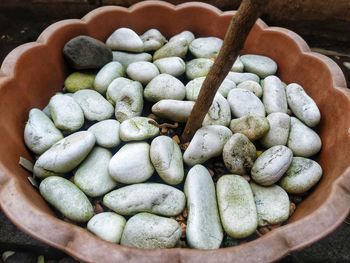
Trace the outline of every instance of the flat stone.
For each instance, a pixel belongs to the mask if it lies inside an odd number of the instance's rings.
[[[132,184],[144,182],[150,178],[154,172],[154,168],[151,162],[150,157],[150,145],[145,142],[136,142],[134,143],[129,143],[120,148],[118,152],[113,156],[109,164],[109,172],[111,177],[118,182],[126,184]]]
[[[134,52],[141,52],[144,50],[143,46],[143,42],[139,36],[132,30],[128,28],[119,28],[113,32],[108,38],[106,42],[106,45],[110,47],[112,50],[116,50]]]
[[[66,43],[63,49],[63,53],[66,59],[72,68],[80,70],[81,69],[93,69],[100,68],[112,60],[112,53],[110,49],[102,42],[96,39],[92,38],[88,36],[77,36]]]
[[[143,140],[155,137],[159,134],[159,128],[149,122],[153,120],[152,119],[145,117],[134,117],[124,121],[120,126],[120,139],[123,141],[132,141]]]
[[[102,239],[109,242],[115,243],[119,243],[121,239],[122,235],[126,222],[124,217],[112,212],[104,212],[95,215],[90,219],[87,225],[87,229]]]
[[[220,50],[223,43],[223,40],[216,37],[203,37],[201,38],[197,38],[190,43],[189,48],[190,51],[195,57],[200,58],[215,58],[218,54]]]
[[[64,83],[65,89],[66,87],[67,92],[73,93],[79,90],[86,89],[93,89],[94,85],[94,81],[96,76],[96,74],[92,72],[74,72],[71,74],[65,79]]]
[[[222,225],[226,233],[233,238],[244,238],[254,233],[257,227],[257,213],[255,204],[253,194],[248,182],[242,176],[230,174],[220,177],[216,185],[217,197],[220,216]]]
[[[153,60],[155,61],[161,58],[170,57],[179,57],[183,59],[185,58],[188,50],[188,44],[186,39],[181,38],[177,40],[170,41],[163,46],[155,52],[153,56]]]
[[[259,76],[255,75],[257,74],[249,73],[229,72],[226,78],[234,82],[235,82],[236,85],[238,85],[243,82],[249,80],[254,81],[258,83],[259,83]]]
[[[263,94],[263,90],[259,83],[256,82],[251,80],[247,80],[240,83],[237,87],[238,88],[248,90],[252,92],[259,98],[261,98]]]
[[[87,222],[93,215],[93,208],[89,200],[80,189],[68,180],[61,177],[53,176],[46,178],[41,182],[39,187],[40,193],[47,202],[48,202],[69,219],[75,222]]]
[[[113,61],[116,61],[120,63],[125,67],[134,62],[143,61],[152,61],[152,55],[148,53],[131,53],[119,51],[113,51]]]
[[[270,75],[274,75],[276,73],[277,69],[277,65],[275,61],[268,57],[259,55],[242,55],[240,58],[244,66],[245,71],[257,74],[260,78],[265,78]]]
[[[205,76],[209,73],[211,67],[213,66],[214,62],[213,60],[205,58],[196,58],[198,59],[194,59],[186,63],[186,77],[191,80],[197,78]]]
[[[270,148],[262,153],[255,162],[251,170],[251,176],[254,181],[261,185],[266,186],[271,185],[278,181],[283,175],[286,172],[292,161],[293,154],[291,150],[285,146],[279,145]]]
[[[146,212],[169,217],[178,215],[185,209],[186,199],[184,193],[174,187],[163,184],[155,183],[141,183],[139,184],[135,184],[123,187],[106,194],[103,199],[103,204],[112,210],[119,214],[127,216],[134,215],[141,212]]]
[[[153,51],[157,50],[164,45],[167,41],[165,37],[163,36],[159,30],[153,28],[148,30],[143,34],[140,37],[143,42],[144,51]]]
[[[262,87],[263,87],[263,101],[267,114],[278,112],[287,113],[287,111],[288,107],[286,94],[285,89],[283,84],[279,78],[275,76],[269,76],[264,79]]]
[[[186,65],[183,59],[179,57],[168,57],[166,58],[162,58],[157,60],[153,62],[158,68],[160,72],[160,73],[164,73],[177,77],[181,75],[185,72],[186,68]]]
[[[195,165],[188,173],[185,184],[184,189],[187,199],[188,214],[186,232],[186,236],[189,247],[200,249],[218,249],[223,239],[223,232],[218,211],[215,189],[214,183],[207,169],[201,165]]]
[[[173,140],[169,137],[165,136],[159,136],[152,140],[150,151],[150,157],[153,165],[155,169],[161,178],[167,183],[172,185],[176,185],[182,182],[184,175],[184,169],[183,164],[182,153],[178,144]]]
[[[133,80],[138,81],[144,85],[146,85],[154,78],[158,75],[159,75],[159,71],[158,69],[153,63],[144,61],[140,61],[138,62],[134,62],[128,65],[127,69],[126,70],[127,75]]]
[[[203,121],[203,126],[212,125],[216,125],[229,126],[231,118],[231,113],[230,106],[227,100],[219,93],[217,93],[214,98],[213,102],[208,112]]]
[[[284,113],[276,112],[277,113],[272,113],[267,116],[267,119],[269,123],[270,128],[266,134],[262,137],[260,141],[264,147],[269,148],[278,145],[286,145],[288,140],[290,127],[290,117],[288,114]]]
[[[165,118],[172,121],[181,122],[186,122],[190,114],[195,103],[192,101],[185,101],[175,100],[165,99],[159,101],[152,106],[152,112],[156,115],[160,117]]]
[[[270,126],[267,118],[254,114],[249,114],[239,118],[231,120],[230,124],[230,128],[233,133],[239,133],[243,134],[248,137],[249,140],[254,141],[261,138],[262,137],[266,134],[267,134],[270,128]]]
[[[123,67],[120,63],[116,61],[112,61],[104,66],[97,74],[94,80],[94,84],[93,85],[95,90],[101,94],[105,94],[110,83],[115,79],[121,77],[123,77],[125,72]]]
[[[88,130],[89,131],[93,133],[96,139],[96,144],[103,147],[108,148],[112,148],[118,146],[120,142],[120,138],[119,133],[120,124],[117,120],[110,119],[108,120],[101,121],[91,126]]]
[[[230,105],[232,115],[239,118],[249,114],[254,114],[263,117],[265,117],[265,109],[263,104],[258,97],[254,95],[255,94],[247,90],[235,88],[230,91],[228,95],[227,99]]]

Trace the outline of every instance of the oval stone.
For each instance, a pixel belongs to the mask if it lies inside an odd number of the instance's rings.
[[[175,35],[169,39],[169,42],[174,41],[178,41],[180,39],[185,39],[187,41],[188,45],[195,39],[195,37],[193,33],[189,31],[183,31],[180,33]]]
[[[252,92],[259,98],[262,96],[263,92],[262,88],[259,83],[256,82],[251,80],[247,80],[247,81],[242,82],[236,87],[238,88],[248,90]]]
[[[153,60],[155,61],[162,58],[169,57],[179,57],[183,59],[185,58],[188,50],[188,44],[186,39],[180,38],[181,39],[171,41],[167,43],[155,52],[153,56]]]
[[[120,126],[120,137],[122,141],[130,141],[143,140],[151,138],[157,136],[159,133],[159,128],[149,122],[153,120],[152,119],[145,117],[134,117],[124,121]]]
[[[260,141],[264,147],[269,148],[273,146],[280,145],[286,145],[288,140],[289,133],[290,127],[290,117],[288,114],[284,113],[276,112],[277,113],[272,113],[267,116],[267,119],[269,123],[270,128],[266,134]]]
[[[160,74],[150,81],[144,90],[144,95],[145,99],[151,102],[156,102],[165,99],[184,100],[186,93],[185,87],[181,81],[174,77],[168,74]]]
[[[69,92],[73,93],[79,90],[86,89],[93,89],[94,85],[94,81],[96,76],[96,74],[91,72],[74,72],[67,77],[64,82],[65,89]]]
[[[317,133],[297,119],[298,118],[291,117],[291,123],[290,132],[287,145],[293,152],[295,156],[309,157],[314,155],[319,152],[322,146],[321,140]]]
[[[165,37],[161,34],[161,32],[156,29],[152,28],[152,29],[147,30],[144,34],[140,36],[141,40],[143,41],[144,51],[154,51],[158,49],[164,45],[167,41]]]
[[[184,189],[187,199],[188,214],[186,232],[186,236],[189,247],[200,249],[218,249],[223,239],[223,232],[220,221],[218,210],[214,183],[207,169],[201,165],[197,165],[192,167],[188,173],[185,184]]]
[[[134,62],[141,61],[152,61],[152,55],[151,55],[147,53],[131,53],[119,51],[113,51],[113,61],[116,61],[120,63],[125,67]]]
[[[287,113],[288,106],[287,103],[287,99],[284,86],[283,84],[278,77],[274,76],[270,76],[266,78],[265,78],[263,82],[263,101],[267,114],[273,113],[274,112],[278,112]]]
[[[108,166],[111,159],[112,155],[109,151],[103,148],[99,147],[95,147],[87,157],[78,168],[74,174],[74,184],[78,186],[85,194],[91,197],[96,197],[101,196],[105,194],[115,188],[117,184],[112,178],[109,174],[108,170]]]
[[[288,194],[280,187],[276,185],[272,185],[267,187],[260,186],[252,182],[250,184],[253,193],[257,211],[258,219],[258,225],[261,226],[273,225],[282,223],[288,219],[289,215],[290,207],[290,203]]]
[[[184,210],[186,201],[184,193],[174,187],[163,184],[155,183],[145,183],[141,184],[135,184],[123,187],[106,194],[103,199],[103,204],[112,210],[119,214],[127,216],[133,215],[142,212],[148,212],[154,214],[166,216],[175,216],[179,214]]]
[[[96,139],[96,143],[100,146],[107,148],[112,148],[118,146],[120,142],[119,131],[120,124],[118,121],[110,119],[111,120],[107,120],[101,121],[91,126],[88,130],[89,131],[93,133]]]
[[[256,159],[256,149],[254,145],[244,134],[237,133],[232,136],[226,143],[223,149],[223,160],[226,167],[229,171],[235,174],[244,175],[249,173]]]
[[[104,240],[110,242],[115,243],[119,243],[121,239],[122,235],[126,222],[124,217],[112,212],[104,212],[95,215],[90,219],[87,225],[87,229],[94,234]]]
[[[98,92],[102,94],[105,94],[110,83],[115,79],[124,76],[124,69],[122,65],[118,62],[116,60],[105,65],[97,74],[94,80],[94,89]]]
[[[241,89],[235,88],[237,89],[232,89],[229,93],[227,99],[230,105],[232,115],[239,118],[244,116],[248,114],[254,114],[263,117],[265,117],[265,109],[263,104],[258,97],[254,95],[255,94],[247,90]]]
[[[249,80],[254,81],[258,83],[259,83],[259,78],[256,74],[250,73],[245,73],[233,72],[229,72],[226,78],[234,82],[235,82],[236,85],[238,85],[243,82]]]
[[[233,64],[231,70],[231,71],[235,72],[239,72],[239,73],[243,72],[244,66],[239,57],[239,55],[236,60]]]
[[[183,158],[185,163],[190,166],[197,164],[203,163],[213,157],[221,155],[223,148],[225,144],[230,138],[232,134],[231,130],[224,126],[218,125],[208,125],[197,130],[195,134],[188,147],[184,153]]]
[[[126,70],[127,75],[133,80],[138,81],[144,85],[147,85],[152,79],[158,75],[159,75],[159,71],[158,69],[153,63],[144,61],[139,61],[141,62],[134,62],[128,65],[128,66]]]
[[[113,156],[109,164],[109,172],[111,177],[118,182],[126,184],[131,184],[144,182],[151,177],[154,171],[154,168],[150,160],[150,145],[145,142],[139,142],[135,143],[129,143],[120,148],[118,152]]]
[[[283,175],[287,170],[292,161],[293,154],[291,150],[285,146],[279,145],[270,148],[262,153],[255,162],[252,168],[251,173],[252,179],[259,184],[265,186],[271,185],[278,181]]]
[[[248,137],[249,140],[254,141],[262,137],[269,131],[270,127],[269,123],[267,119],[267,118],[259,116],[255,114],[249,114],[240,118],[231,120],[230,127],[231,131],[234,133],[239,133],[243,134]]]
[[[164,73],[177,77],[181,75],[185,72],[186,68],[186,65],[184,61],[179,57],[167,57],[169,58],[165,58],[159,59],[153,62],[158,68],[160,72],[160,73]]]
[[[231,113],[230,106],[227,100],[219,93],[217,93],[214,98],[213,102],[208,112],[203,121],[203,126],[210,125],[218,125],[229,126],[231,118]]]
[[[201,37],[203,38],[198,38],[194,40],[190,43],[189,48],[190,51],[195,57],[200,58],[215,58],[218,54],[220,50],[223,43],[223,40],[216,37]]]
[[[95,137],[91,132],[87,131],[80,131],[66,137],[59,141],[55,144],[48,150],[41,155],[37,160],[34,166],[34,175],[39,178],[44,178],[53,175],[59,175],[70,172],[82,162],[92,149],[95,144]]]
[[[191,80],[197,78],[205,76],[209,73],[210,69],[214,63],[214,61],[210,59],[202,58],[196,58],[198,59],[194,59],[186,63],[186,77]]]
[[[73,94],[73,98],[79,105],[82,109],[84,113],[85,118],[90,121],[99,121],[103,120],[108,119],[113,116],[114,110],[113,106],[100,94],[96,91],[92,90],[80,90]]]
[[[316,104],[312,98],[308,96],[302,87],[295,83],[287,85],[286,89],[288,104],[290,108],[296,117],[310,127],[316,126],[320,121],[321,115],[319,110]]]
[[[255,204],[253,194],[248,182],[242,177],[238,175],[225,175],[220,177],[217,183],[216,187],[219,211],[223,228],[228,235],[234,238],[244,238],[254,233],[257,227],[257,213]]]
[[[248,54],[250,55],[242,55],[240,58],[244,66],[245,71],[257,74],[259,77],[264,78],[270,75],[274,75],[276,73],[277,69],[277,65],[275,61],[268,57],[260,55],[252,55]]]
[[[108,37],[108,38],[106,42],[107,46],[108,46],[113,50],[117,50],[135,52],[142,52],[143,50],[143,42],[139,36],[132,30],[128,28],[120,28],[116,30]]]
[[[184,169],[183,164],[182,153],[178,144],[173,140],[169,137],[165,136],[160,136],[153,139],[151,144],[150,151],[150,157],[153,165],[155,169],[161,178],[167,183],[172,185],[176,185],[182,182],[184,175]]]
[[[166,248],[170,248],[174,247],[180,238],[182,233],[180,225],[178,224],[176,220],[155,215],[147,213],[140,213],[135,215],[128,220],[125,226],[122,237],[121,242],[122,245],[139,248],[147,249]]]
[[[84,122],[84,114],[81,108],[77,102],[71,97],[68,95],[58,94],[53,96],[50,100],[49,105],[48,105],[52,119],[56,127],[62,130],[71,132],[78,130],[83,126]]]
[[[310,189],[321,179],[322,175],[322,169],[320,165],[316,162],[310,159],[305,158],[301,157],[293,157],[292,163],[285,174],[282,178],[279,183],[284,190],[291,194],[300,194],[304,193]]]
[[[172,100],[164,99],[166,100],[161,100],[156,103],[152,106],[152,112],[156,115],[160,117],[165,118],[172,121],[181,122],[186,122],[190,114],[195,103],[192,101],[188,101]]]
[[[28,121],[25,126],[24,133],[24,140],[27,147],[36,154],[39,155],[43,153],[47,150],[54,144],[63,138],[62,133],[56,128],[54,124],[51,120],[45,113],[38,109],[34,108],[29,111],[29,117]]]
[[[73,221],[78,222],[86,222],[92,217],[94,212],[91,204],[89,200],[80,189],[68,180],[61,177],[52,176],[47,178],[46,178],[41,182],[39,187],[40,193],[47,202],[48,202],[60,212],[67,218]]]

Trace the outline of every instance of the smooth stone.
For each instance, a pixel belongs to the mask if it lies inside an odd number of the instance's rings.
[[[73,94],[73,98],[79,105],[83,111],[86,119],[90,121],[100,121],[111,118],[113,116],[114,110],[113,106],[99,93],[93,90],[80,90]]]
[[[94,81],[96,76],[96,74],[92,72],[74,72],[67,77],[64,82],[65,89],[69,92],[73,93],[79,90],[86,89],[93,89],[94,85]]]
[[[66,131],[70,131],[70,132],[79,130],[83,126],[84,122],[84,115],[83,111],[77,102],[70,96],[61,94],[57,94],[52,97],[48,105],[52,119],[56,127],[62,130]]]
[[[230,91],[228,95],[227,99],[230,105],[232,116],[239,118],[249,114],[254,114],[263,117],[265,117],[265,109],[263,104],[257,96],[252,92],[247,90],[235,88]]]
[[[187,100],[196,101],[198,97],[201,88],[203,84],[206,77],[200,77],[192,80],[187,83],[185,89],[186,87],[186,98]],[[231,89],[236,88],[236,84],[232,81],[227,79],[225,79],[219,87],[217,92],[219,93],[226,98],[228,94]]]
[[[105,65],[97,74],[95,78],[93,86],[96,91],[102,94],[105,94],[110,83],[115,79],[124,76],[124,70],[123,65],[116,61],[114,61]]]
[[[312,156],[319,152],[322,146],[321,140],[317,133],[310,128],[294,117],[291,117],[291,123],[289,136],[288,140],[287,145],[293,152],[294,156],[308,157]]]
[[[103,204],[112,210],[119,214],[127,216],[134,215],[138,213],[145,212],[169,217],[178,215],[184,210],[186,202],[185,196],[183,192],[171,186],[157,183],[143,183],[139,184],[135,184],[123,187],[106,194],[103,199]]]
[[[120,142],[120,138],[119,133],[120,124],[117,120],[110,119],[108,120],[101,121],[91,126],[88,130],[89,131],[93,133],[96,139],[96,144],[102,147],[108,148],[112,148],[118,146]]]
[[[239,57],[238,56],[236,60],[233,64],[233,67],[232,65],[231,71],[236,72],[242,73],[244,69],[244,66]]]
[[[281,145],[277,145],[270,148],[265,151],[258,157],[253,166],[251,170],[251,176],[254,181],[259,184],[264,186],[268,186],[273,184],[279,180],[287,170],[291,163],[292,162],[293,154],[291,150],[285,146]]]
[[[46,201],[56,208],[60,212],[67,218],[75,222],[86,222],[92,217],[94,212],[91,204],[89,200],[80,189],[68,180],[61,177],[52,176],[47,178],[46,178],[41,182],[39,187],[40,193]]]
[[[212,125],[218,125],[229,126],[231,119],[231,113],[230,106],[227,100],[219,93],[217,93],[214,98],[213,102],[208,112],[203,121],[203,126]]]
[[[193,79],[205,76],[209,73],[210,69],[214,63],[214,61],[210,59],[204,58],[196,58],[198,59],[194,59],[186,63],[186,77],[191,80],[193,80]]]
[[[260,141],[263,146],[267,148],[278,145],[286,145],[288,140],[290,127],[290,117],[288,114],[284,113],[276,112],[277,113],[272,113],[267,116],[267,119],[269,123],[270,128],[266,134],[262,137]]]
[[[113,51],[113,61],[116,61],[120,63],[125,67],[134,62],[143,61],[152,61],[152,55],[151,55],[148,53],[131,53],[119,51]]]
[[[197,130],[195,134],[188,147],[184,153],[183,158],[185,163],[190,166],[203,163],[213,157],[221,155],[223,148],[225,144],[230,138],[232,134],[231,130],[224,126],[218,125],[208,125],[210,126],[205,126]]]
[[[249,114],[244,116],[237,119],[232,119],[230,123],[230,128],[233,133],[239,133],[243,134],[248,137],[249,140],[252,141],[259,139],[269,132],[270,126],[267,118],[257,115],[253,114]]]
[[[159,117],[178,122],[186,122],[190,114],[195,103],[192,101],[170,100],[166,99],[165,100],[161,100],[156,103],[152,106],[152,112]]]
[[[161,34],[161,32],[156,29],[150,29],[145,32],[140,37],[143,42],[144,51],[155,51],[162,47],[167,41],[165,37]]]
[[[118,182],[126,184],[132,184],[144,182],[150,178],[154,172],[154,168],[151,162],[150,157],[150,145],[145,142],[135,142],[126,144],[113,156],[109,164],[109,172],[112,178]]]
[[[250,185],[253,193],[257,211],[258,219],[258,225],[261,226],[274,225],[279,224],[284,222],[288,219],[290,211],[290,204],[289,197],[285,190],[277,185],[273,185],[266,187],[260,186],[250,181]]]
[[[195,37],[193,33],[189,31],[183,31],[180,33],[175,35],[169,39],[169,42],[174,41],[178,41],[180,39],[184,39],[186,40],[188,45],[195,39]]]
[[[188,245],[193,248],[202,249],[218,249],[223,239],[223,231],[221,225],[216,198],[215,186],[210,174],[204,166],[200,165],[196,165],[189,170],[185,183],[184,189],[187,199],[188,216],[187,220],[186,235]]]
[[[184,171],[182,153],[180,148],[178,144],[168,136],[160,136],[153,139],[151,144],[150,151],[150,155],[151,161],[156,171],[162,179],[162,180],[171,185],[176,185],[182,182],[184,175]]]
[[[301,157],[293,157],[292,163],[288,169],[285,174],[279,182],[280,186],[290,194],[302,194],[306,192],[318,183],[322,176],[322,169],[320,165],[316,162],[310,159],[305,158]]]
[[[95,215],[90,219],[87,225],[87,229],[94,234],[104,240],[110,242],[115,243],[119,243],[121,239],[124,228],[126,223],[126,219],[124,217],[112,212],[104,212]]]
[[[150,81],[144,90],[144,95],[145,99],[151,102],[156,102],[165,99],[184,100],[186,93],[185,87],[182,82],[178,79],[168,74],[160,74]]]
[[[128,28],[120,28],[116,30],[107,38],[106,45],[110,47],[112,50],[116,50],[134,52],[140,52],[144,51],[143,42],[139,36],[132,30]]]
[[[287,98],[288,104],[291,110],[296,117],[307,125],[307,126],[312,127],[316,126],[320,121],[321,115],[319,110],[316,104],[313,99],[309,96],[307,94],[301,86],[295,83],[291,83],[286,88]]]
[[[81,163],[77,169],[74,174],[74,184],[78,186],[85,194],[91,197],[96,197],[101,196],[105,194],[110,191],[117,186],[117,182],[113,180],[109,174],[108,170],[108,166],[112,156],[111,152],[106,149],[99,147],[95,147],[90,153],[85,160]]]
[[[267,114],[278,112],[287,113],[287,111],[288,107],[286,94],[284,86],[278,77],[274,76],[270,76],[266,78],[265,78],[262,85],[263,89],[263,96],[262,100],[266,110]]]
[[[225,143],[223,150],[223,160],[226,167],[230,172],[235,174],[244,175],[249,174],[250,171],[256,159],[256,149],[254,145],[245,135],[238,133],[232,135],[230,139]]]
[[[195,57],[200,58],[215,58],[218,54],[222,46],[223,42],[223,40],[216,37],[203,37],[201,38],[197,38],[190,43],[189,48],[190,51]]]
[[[223,228],[228,235],[234,238],[244,238],[255,232],[258,223],[256,207],[254,200],[253,194],[248,182],[242,176],[230,174],[231,175],[225,175],[219,178],[216,185],[217,197],[220,216]]]
[[[144,85],[146,85],[155,77],[160,74],[158,69],[153,63],[144,61],[139,61],[141,62],[134,62],[128,65],[127,69],[126,70],[127,75],[133,80],[138,81]]]
[[[240,58],[244,66],[245,71],[257,74],[260,78],[265,78],[270,75],[274,75],[276,73],[277,69],[277,65],[275,61],[268,57],[259,55],[242,55]]]
[[[247,80],[240,83],[237,87],[238,88],[248,90],[252,92],[259,98],[261,98],[263,94],[263,90],[259,83],[256,82],[251,80]]]
[[[63,49],[64,56],[72,68],[80,70],[81,69],[93,69],[100,68],[112,60],[112,53],[109,47],[102,42],[96,39],[92,38],[88,36],[77,36],[66,43]]]
[[[238,85],[243,82],[249,80],[254,81],[258,83],[259,83],[259,77],[255,74],[251,73],[229,72],[226,78],[234,82],[235,82],[236,85]]]
[[[128,119],[141,115],[143,108],[144,103],[143,98],[143,88],[140,82],[134,81],[124,78],[117,78],[110,84],[107,90],[106,96],[109,102],[115,105],[115,116],[118,121],[122,122]]]
[[[181,75],[185,72],[186,68],[186,65],[182,58],[178,57],[169,57],[165,58],[159,59],[153,62],[158,68],[161,74],[162,73],[163,74],[164,73],[177,77]]]
[[[147,213],[140,213],[135,215],[128,220],[125,226],[121,240],[121,244],[126,246],[146,249],[167,248],[173,248],[179,240],[181,236],[182,232],[180,226],[176,220],[155,215]]]
[[[24,140],[27,147],[33,152],[38,155],[42,154],[47,150],[54,144],[63,138],[62,134],[56,127],[49,117],[45,113],[38,109],[34,108],[29,111],[29,118],[25,126],[24,133]]]
[[[167,43],[155,52],[153,56],[153,60],[155,61],[162,58],[169,57],[179,57],[183,59],[185,58],[188,50],[188,45],[187,40],[181,38],[181,39],[171,41]]]
[[[45,115],[51,119],[52,119],[50,111],[48,104],[42,109],[42,111]]]
[[[159,128],[149,122],[153,120],[152,119],[145,117],[133,117],[122,122],[120,126],[120,139],[123,141],[131,141],[144,140],[155,137],[159,134]]]
[[[95,137],[91,132],[87,131],[81,131],[70,135],[62,139],[56,143],[49,149],[40,156],[35,163],[34,168],[34,175],[39,178],[44,178],[53,175],[61,175],[67,173],[71,171],[75,168],[82,162],[92,149],[95,144]]]

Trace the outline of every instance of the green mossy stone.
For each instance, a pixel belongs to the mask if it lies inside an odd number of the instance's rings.
[[[86,89],[93,89],[94,85],[94,82],[96,74],[91,72],[75,72],[71,74],[65,79],[64,85],[67,91],[73,93],[79,90]]]

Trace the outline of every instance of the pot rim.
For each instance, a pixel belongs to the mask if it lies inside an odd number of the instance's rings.
[[[24,183],[11,176],[11,172],[0,162],[0,207],[6,215],[18,228],[37,239],[63,251],[78,259],[88,262],[92,262],[99,258],[114,261],[120,260],[125,261],[159,262],[164,261],[209,261],[213,260],[247,262],[275,261],[293,251],[301,249],[323,238],[339,226],[349,213],[350,207],[350,163],[342,173],[332,184],[330,194],[324,203],[314,212],[295,222],[282,226],[255,240],[242,245],[214,250],[183,249],[183,248],[145,250],[108,243],[98,238],[82,228],[65,222],[53,216],[38,210],[31,210],[32,206],[21,191],[18,191],[18,187],[22,188]],[[117,6],[106,6],[95,9],[81,19],[70,19],[57,22],[51,25],[43,31],[36,41],[19,46],[9,53],[2,64],[0,72],[0,92],[4,83],[15,79],[19,63],[29,50],[46,46],[50,46],[50,42],[68,26],[73,27],[77,25],[91,23],[106,12],[116,12],[129,13],[149,7],[168,9],[177,12],[190,8],[197,8],[204,9],[218,16],[232,16],[234,11],[223,12],[211,5],[199,2],[188,2],[177,6],[161,1],[143,1],[128,8]],[[347,89],[344,75],[336,63],[327,57],[311,51],[305,41],[298,35],[290,30],[278,27],[268,27],[260,18],[255,24],[264,31],[272,31],[282,35],[295,42],[299,50],[300,55],[307,55],[315,58],[326,66],[333,82],[333,88],[339,91],[346,97],[350,109],[350,90]],[[60,230],[44,234],[39,230],[46,227]],[[22,199],[20,203],[7,199],[8,194]],[[97,243],[99,251],[94,247]],[[30,217],[27,221],[22,219]],[[96,250],[92,252],[88,250]]]

